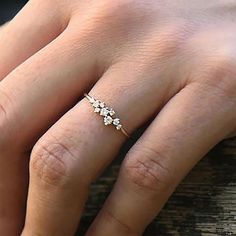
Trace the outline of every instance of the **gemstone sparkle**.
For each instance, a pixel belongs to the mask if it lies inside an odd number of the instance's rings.
[[[100,101],[96,100],[93,104],[93,107],[98,108],[100,105]]]
[[[120,119],[119,118],[115,118],[113,121],[113,124],[117,126],[118,125],[120,124]]]
[[[116,126],[116,129],[119,130],[122,128],[122,125],[120,124]]]
[[[97,106],[94,110],[95,113],[99,113],[101,109],[98,107]]]
[[[112,124],[113,120],[112,117],[108,116],[105,116],[104,119],[104,124],[106,125],[108,125]]]
[[[100,112],[100,115],[105,116],[106,116],[110,113],[109,112],[108,108],[102,108]]]

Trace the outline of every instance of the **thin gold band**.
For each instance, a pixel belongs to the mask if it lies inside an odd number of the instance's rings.
[[[130,136],[126,130],[125,130],[120,122],[120,120],[119,118],[114,115],[116,115],[115,111],[111,108],[107,107],[105,103],[101,101],[94,98],[88,94],[86,93],[84,93],[84,95],[94,108],[94,112],[99,114],[104,117],[104,124],[107,125],[113,125],[115,126],[117,130],[121,131],[125,136],[129,138]]]

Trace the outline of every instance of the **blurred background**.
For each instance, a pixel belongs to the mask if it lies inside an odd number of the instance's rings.
[[[27,1],[28,0],[1,0],[0,3],[0,25],[1,25],[10,20],[24,5]]]

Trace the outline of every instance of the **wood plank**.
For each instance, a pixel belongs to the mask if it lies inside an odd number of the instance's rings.
[[[144,235],[147,236],[221,236],[227,235],[236,236],[236,138],[223,141],[214,148],[204,157],[179,186],[164,208],[159,215],[147,229]],[[98,181],[91,186],[92,191],[81,223],[79,231],[77,235],[82,236],[90,224],[101,207],[106,197],[109,193],[115,181],[119,170],[119,166],[126,152],[135,140],[122,149],[120,156],[110,167]]]

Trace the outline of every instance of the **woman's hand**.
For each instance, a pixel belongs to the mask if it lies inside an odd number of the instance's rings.
[[[222,140],[235,135],[236,101],[236,2],[229,0],[217,1],[129,0],[97,0],[49,1],[31,0],[23,10],[7,25],[1,30],[0,39],[0,131],[0,192],[0,235],[14,236],[19,235],[25,222],[23,235],[63,236],[75,234],[91,184],[115,157],[126,137],[111,126],[105,127],[101,117],[95,113],[87,100],[82,98],[84,92],[88,92],[93,96],[105,102],[117,111],[125,128],[131,133],[153,117],[152,122],[143,135],[128,153],[122,165],[118,179],[110,196],[86,235],[91,236],[139,236],[161,209],[178,184],[197,162],[215,145]],[[30,155],[30,177],[26,216],[25,220],[25,207],[28,185],[28,167]]]

